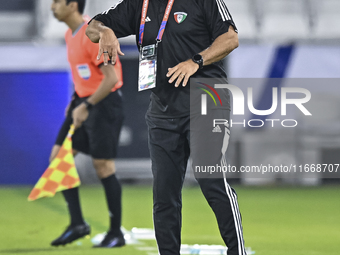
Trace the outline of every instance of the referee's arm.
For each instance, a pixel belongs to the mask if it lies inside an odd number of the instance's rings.
[[[108,96],[118,81],[118,79],[113,65],[101,65],[100,68],[101,72],[103,73],[104,77],[101,83],[98,88],[86,101],[92,105],[94,105],[98,103],[107,96]],[[75,128],[79,128],[82,124],[88,117],[89,113],[87,106],[84,102],[78,106],[78,107],[74,109],[72,113],[73,123],[75,127]]]

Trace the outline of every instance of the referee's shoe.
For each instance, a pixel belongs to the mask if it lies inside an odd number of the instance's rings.
[[[90,227],[86,222],[83,224],[75,226],[71,226],[67,227],[67,228],[62,235],[53,241],[52,241],[51,245],[54,246],[65,245],[74,241],[85,236],[90,234]]]

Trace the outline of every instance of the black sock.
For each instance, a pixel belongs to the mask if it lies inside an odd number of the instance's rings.
[[[74,188],[62,191],[62,192],[67,203],[70,216],[71,220],[71,226],[73,226],[80,225],[84,223],[84,221],[81,210],[79,196],[78,187],[76,188]]]
[[[115,175],[116,174],[114,174],[106,178],[102,179],[101,178],[102,185],[103,184],[106,196],[109,212],[110,210],[110,229],[108,233],[108,234],[116,236],[120,235],[121,233],[120,229],[121,225],[121,186]]]

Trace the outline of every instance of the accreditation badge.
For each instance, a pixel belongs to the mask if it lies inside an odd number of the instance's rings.
[[[149,45],[141,48],[139,56],[139,76],[138,91],[141,91],[154,88],[156,87],[157,62],[157,46],[158,45],[154,44],[153,45]]]

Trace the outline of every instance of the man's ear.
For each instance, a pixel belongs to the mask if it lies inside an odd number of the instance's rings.
[[[73,1],[69,3],[69,5],[73,12],[76,11],[78,11],[78,3],[74,1]]]

